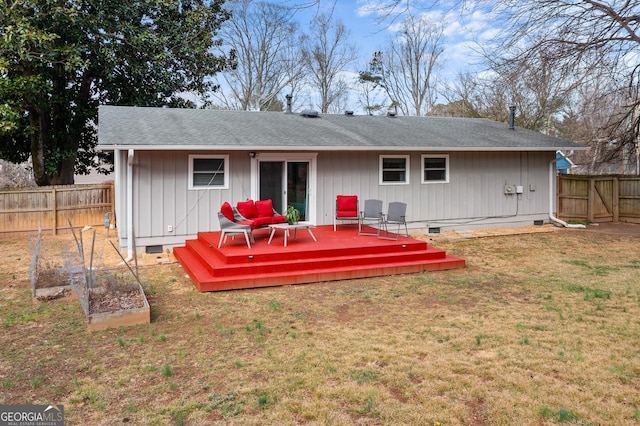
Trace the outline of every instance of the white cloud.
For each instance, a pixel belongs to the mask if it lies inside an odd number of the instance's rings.
[[[358,0],[356,3],[356,12],[358,16],[363,17],[371,17],[378,18],[387,14],[390,9],[389,1],[381,0]]]

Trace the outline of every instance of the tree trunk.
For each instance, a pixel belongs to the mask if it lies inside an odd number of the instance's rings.
[[[32,164],[35,182],[39,186],[46,186],[50,184],[49,176],[47,175],[44,160],[44,140],[48,127],[45,119],[43,119],[43,114],[41,114],[34,108],[29,111],[31,127],[39,130],[31,132],[31,154]]]
[[[74,155],[65,158],[60,161],[58,170],[56,174],[51,177],[51,184],[56,185],[74,185],[74,176],[76,156]]]

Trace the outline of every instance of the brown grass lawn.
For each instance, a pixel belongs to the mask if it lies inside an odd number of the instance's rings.
[[[67,425],[203,425],[214,424],[253,425],[508,425],[582,424],[587,425],[618,425],[640,423],[640,237],[629,235],[615,235],[578,230],[559,230],[549,233],[478,238],[460,241],[438,241],[435,245],[467,260],[467,269],[423,274],[203,294],[198,293],[177,263],[157,264],[153,256],[141,258],[141,277],[153,312],[150,325],[87,333],[84,314],[77,299],[32,302],[29,278],[30,250],[27,239],[0,240],[3,258],[0,269],[0,404],[64,404]],[[45,238],[48,259],[59,257],[70,235]],[[99,238],[97,261],[107,264],[112,248]]]

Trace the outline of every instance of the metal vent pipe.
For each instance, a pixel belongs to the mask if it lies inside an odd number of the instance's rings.
[[[515,116],[516,106],[514,105],[512,106],[510,106],[509,125],[509,129],[514,130],[515,130]]]
[[[290,94],[288,94],[284,97],[286,97],[286,101],[287,103],[286,108],[286,112],[287,114],[291,114],[292,112],[292,95]]]

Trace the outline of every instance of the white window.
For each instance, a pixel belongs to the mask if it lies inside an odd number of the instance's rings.
[[[189,189],[228,189],[229,185],[228,179],[229,173],[228,169],[229,165],[229,155],[189,155]]]
[[[422,155],[421,159],[422,165],[422,183],[449,183],[449,155]]]
[[[380,161],[379,171],[380,169],[380,185],[399,184],[409,184],[409,155],[382,155],[379,157]]]

